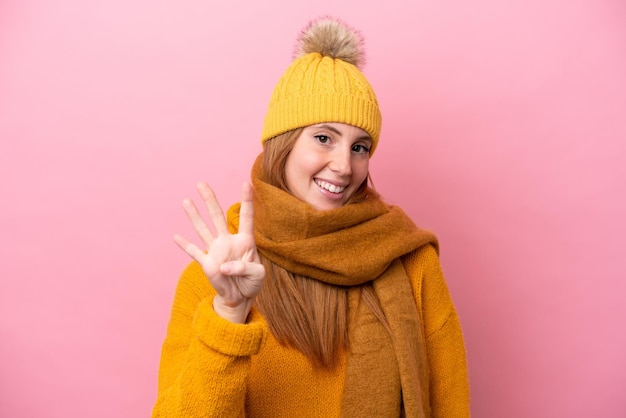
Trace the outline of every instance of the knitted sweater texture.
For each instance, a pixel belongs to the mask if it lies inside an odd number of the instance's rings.
[[[341,404],[345,381],[346,360],[345,355],[334,370],[324,370],[312,367],[309,361],[297,350],[280,345],[268,330],[264,320],[258,312],[253,309],[246,324],[233,324],[219,317],[211,307],[215,292],[198,264],[194,262],[189,265],[180,278],[163,347],[159,375],[158,396],[152,417],[336,417],[341,415]],[[431,245],[426,245],[401,258],[410,280],[416,305],[421,316],[427,354],[431,417],[469,417],[469,389],[464,345],[459,321],[442,273],[436,250]]]

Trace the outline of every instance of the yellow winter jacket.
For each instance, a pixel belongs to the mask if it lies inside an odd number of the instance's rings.
[[[312,367],[308,359],[295,349],[281,346],[272,335],[260,314],[253,309],[246,324],[233,324],[217,316],[211,307],[215,292],[198,264],[193,262],[186,268],[179,281],[163,347],[159,373],[158,397],[152,413],[154,417],[339,417],[341,412],[341,403],[344,386],[346,359],[341,360],[335,370],[322,370]],[[431,245],[425,245],[402,259],[412,286],[415,301],[421,316],[429,369],[429,388],[431,417],[469,417],[469,388],[464,344],[459,320],[445,282],[436,251]]]

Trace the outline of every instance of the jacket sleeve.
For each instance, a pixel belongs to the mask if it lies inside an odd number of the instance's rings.
[[[213,309],[213,300],[215,293],[199,265],[193,261],[186,269],[179,280],[165,340],[163,344],[159,371],[158,394],[152,417],[245,417],[245,398],[247,379],[252,355],[258,353],[267,333],[265,323],[257,311],[252,311],[246,324],[234,324],[218,316]]]
[[[429,386],[432,417],[470,417],[469,385],[465,350],[462,332],[459,320],[445,281],[436,250],[428,244],[404,259],[406,269],[412,283],[415,298],[422,318],[430,376]]]

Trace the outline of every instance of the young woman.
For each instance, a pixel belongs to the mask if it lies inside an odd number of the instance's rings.
[[[399,208],[387,205],[369,185],[369,161],[379,142],[381,117],[374,91],[358,66],[363,62],[360,35],[339,21],[326,18],[311,23],[300,36],[298,55],[279,81],[271,98],[262,133],[263,151],[252,168],[252,184],[243,184],[241,203],[231,207],[225,216],[210,187],[204,182],[197,187],[208,209],[214,235],[191,200],[186,199],[182,205],[204,245],[204,249],[177,235],[175,242],[194,260],[182,274],[176,293],[160,365],[158,397],[152,416],[227,417],[469,417],[469,393],[464,346],[460,325],[440,267],[436,236],[418,228]]]

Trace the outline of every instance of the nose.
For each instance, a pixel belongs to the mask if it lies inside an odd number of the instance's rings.
[[[350,149],[336,148],[332,154],[331,160],[329,164],[329,168],[333,171],[339,175],[344,176],[350,176],[352,173],[352,154]]]

